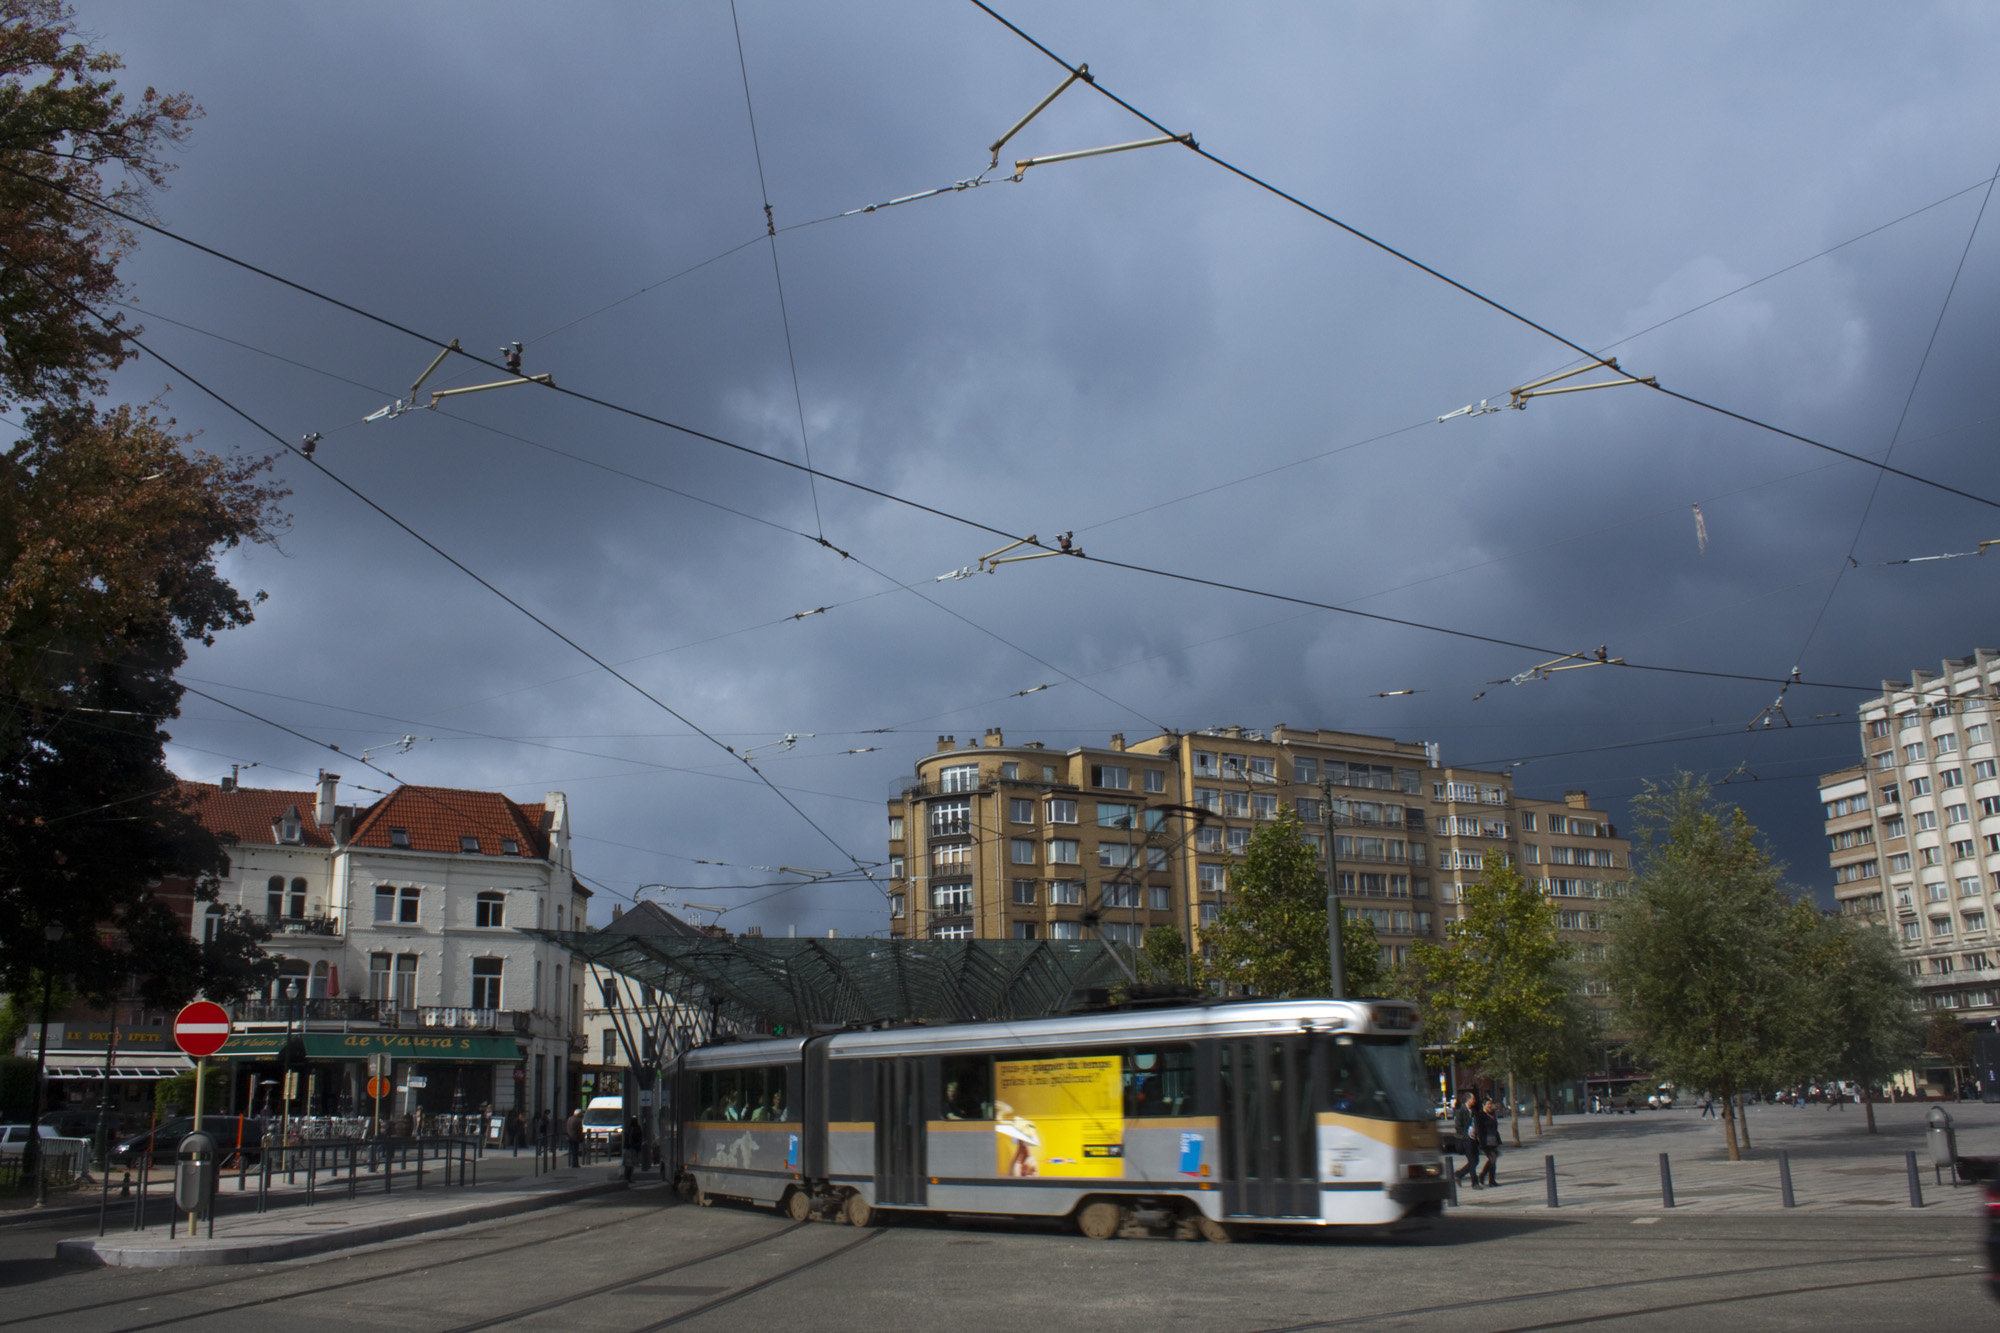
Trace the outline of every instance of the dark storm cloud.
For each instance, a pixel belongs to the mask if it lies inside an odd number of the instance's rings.
[[[1868,470],[1634,388],[1535,403],[1528,411],[1436,424],[1158,509],[1160,502],[1417,423],[1566,364],[1564,349],[1180,150],[1149,149],[782,234],[778,247],[815,464],[1017,532],[1074,529],[1093,553],[1565,651],[1602,644],[1637,661],[1870,685],[1992,640],[1990,572],[1977,562],[1853,569],[1800,657],[1873,484]],[[542,391],[510,390],[391,422],[356,423],[409,385],[426,347],[152,237],[130,266],[139,306],[368,385],[362,389],[152,319],[151,340],[288,438],[319,429],[326,465],[678,710],[738,748],[818,732],[761,763],[848,851],[883,856],[882,794],[939,732],[1087,743],[1159,722],[1329,725],[1440,741],[1450,761],[1493,760],[1749,723],[1776,686],[1604,669],[1491,688],[1538,655],[1060,560],[936,584],[999,540],[823,481],[814,494],[800,474]],[[1610,343],[1991,173],[1994,19],[1976,8],[1688,7],[1603,16],[1568,9],[1026,6],[1011,16],[1174,128],[1586,343]],[[758,243],[588,319],[570,321],[761,235],[761,200],[727,6],[151,7],[103,3],[82,12],[139,83],[191,91],[209,109],[158,212],[165,224],[486,356],[513,337],[559,382],[792,460],[804,457],[768,249]],[[350,751],[409,733],[435,738],[382,760],[407,780],[571,793],[588,875],[611,885],[747,883],[764,875],[691,864],[842,866],[842,857],[730,760],[317,476],[285,464],[297,492],[283,550],[246,553],[234,573],[272,595],[255,626],[196,656],[188,675],[268,692],[215,692]],[[1057,82],[1055,67],[969,6],[744,6],[741,17],[771,203],[782,227],[974,175],[993,136]],[[1619,348],[1632,370],[1870,456],[1886,449],[1980,198],[1975,192]],[[1527,761],[1520,788],[1621,798],[1678,765],[1760,777],[1738,791],[1806,881],[1825,879],[1810,778],[1856,752],[1845,724]],[[1968,262],[1895,455],[1912,471],[1992,492],[1993,217]],[[1968,547],[1994,533],[1990,511],[1889,478],[1856,552],[1863,561]],[[191,699],[175,762],[211,778],[233,758],[310,773],[334,757]],[[1071,90],[1007,154],[1113,143],[1149,132],[1087,89]],[[263,446],[182,380],[148,363],[124,377],[126,394],[158,392],[210,448]],[[800,894],[748,910],[769,927],[880,929],[867,889]],[[1792,720],[1850,706],[1849,692],[1793,691]],[[1697,552],[1690,503],[1702,503],[1713,540]],[[811,542],[821,528],[876,573]]]

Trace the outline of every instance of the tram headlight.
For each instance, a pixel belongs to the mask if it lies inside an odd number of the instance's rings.
[[[1408,1180],[1432,1180],[1440,1178],[1442,1173],[1442,1165],[1436,1161],[1426,1163],[1408,1163],[1405,1168]]]

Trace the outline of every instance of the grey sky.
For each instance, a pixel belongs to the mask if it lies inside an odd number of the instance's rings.
[[[1888,478],[1847,576],[1801,658],[1874,481],[1869,469],[1634,388],[1542,401],[1519,413],[1417,424],[1566,364],[1563,348],[1184,151],[1156,147],[782,234],[778,246],[815,465],[1015,532],[1072,530],[1093,554],[1566,650],[1607,646],[1630,660],[1869,686],[1994,640],[1991,561],[1869,567],[2000,536],[2000,514]],[[360,425],[429,359],[425,346],[152,236],[128,268],[153,344],[285,436],[324,431],[318,457],[335,472],[694,720],[740,747],[818,733],[761,766],[849,852],[883,856],[882,795],[940,731],[1099,744],[1110,731],[1289,721],[1440,741],[1449,762],[1496,761],[1748,723],[1776,687],[1609,669],[1491,688],[1535,655],[1070,561],[1040,561],[963,582],[929,583],[998,541],[822,481],[788,470],[536,389],[478,396],[445,413]],[[1587,345],[1604,345],[1990,176],[2000,159],[1995,14],[1977,7],[1680,6],[1611,13],[1568,7],[1019,5],[1002,11],[1124,97],[1218,153]],[[559,383],[793,460],[803,456],[768,248],[761,242],[545,338],[537,336],[762,234],[762,205],[727,6],[81,6],[83,21],[127,58],[129,84],[187,90],[208,108],[157,211],[164,225],[485,356],[515,337]],[[761,882],[764,873],[696,864],[840,866],[841,855],[727,758],[306,468],[285,462],[295,520],[281,547],[234,562],[240,584],[272,594],[256,622],[189,663],[200,687],[351,751],[411,732],[437,738],[385,763],[407,781],[571,794],[584,872],[609,888]],[[970,5],[742,5],[742,30],[770,200],[783,227],[978,174],[991,139],[1059,80],[1055,66]],[[1979,189],[1619,348],[1630,370],[1861,454],[1885,451],[1983,194]],[[1810,778],[1858,752],[1841,725],[1528,761],[1520,789],[1621,799],[1677,766],[1758,774],[1741,798],[1807,884],[1827,881]],[[1897,465],[1991,496],[1998,216],[1985,219],[1894,454]],[[325,765],[374,787],[367,771],[192,697],[171,757],[182,772],[287,786]],[[1010,144],[1007,157],[1135,139],[1151,131],[1079,86]],[[867,886],[809,890],[745,909],[731,923],[857,932],[886,924]],[[158,393],[210,449],[262,448],[245,426],[155,364],[134,365],[120,392]],[[1408,432],[1130,518],[1147,506],[1412,425]],[[1852,706],[1854,692],[1809,689],[1787,699],[1793,722]],[[774,528],[547,452],[554,448],[763,519]],[[175,319],[318,369],[311,372],[167,322]],[[1690,503],[1701,503],[1712,540],[1697,553]],[[811,542],[821,528],[877,574]],[[754,893],[663,894],[727,904]]]

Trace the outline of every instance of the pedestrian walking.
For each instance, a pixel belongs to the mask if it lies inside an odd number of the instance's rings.
[[[507,1142],[512,1148],[514,1157],[518,1157],[527,1133],[525,1117],[520,1109],[516,1108],[510,1114],[505,1122],[504,1135]]]
[[[1501,1130],[1497,1104],[1490,1097],[1480,1110],[1475,1124],[1480,1147],[1485,1157],[1483,1172],[1485,1185],[1497,1186],[1497,1163],[1501,1149]]]
[[[1454,1113],[1455,1136],[1466,1158],[1465,1164],[1455,1172],[1455,1179],[1465,1180],[1474,1188],[1480,1188],[1478,1181],[1479,1145],[1474,1126],[1477,1117],[1475,1093],[1467,1092],[1462,1094]]]
[[[633,1179],[635,1167],[643,1167],[645,1163],[645,1130],[640,1118],[635,1114],[628,1118],[622,1136],[621,1150],[624,1179],[629,1184]]]
[[[1716,1118],[1715,1100],[1712,1092],[1704,1094],[1702,1109],[1702,1118]]]
[[[579,1167],[584,1136],[582,1114],[581,1108],[572,1111],[565,1123],[564,1129],[568,1142],[570,1165],[573,1169]]]

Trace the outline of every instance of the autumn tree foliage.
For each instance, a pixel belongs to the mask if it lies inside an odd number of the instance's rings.
[[[165,177],[164,155],[198,111],[186,97],[150,91],[131,104],[110,79],[120,61],[76,38],[68,8],[45,0],[0,0],[0,397],[26,417],[22,436],[0,450],[0,866],[0,990],[32,990],[45,972],[63,976],[82,998],[103,1000],[135,973],[151,1002],[171,1005],[201,990],[225,999],[263,981],[275,966],[259,950],[260,927],[231,914],[213,940],[195,941],[155,890],[165,876],[188,878],[200,899],[212,900],[226,852],[176,800],[163,746],[183,693],[174,676],[188,644],[249,622],[252,605],[217,570],[218,553],[271,537],[283,493],[265,477],[269,459],[203,454],[152,407],[104,406],[105,375],[129,356],[131,331],[114,318],[99,322],[92,308],[123,293],[117,269],[133,238],[83,201],[90,196],[137,209]]]

